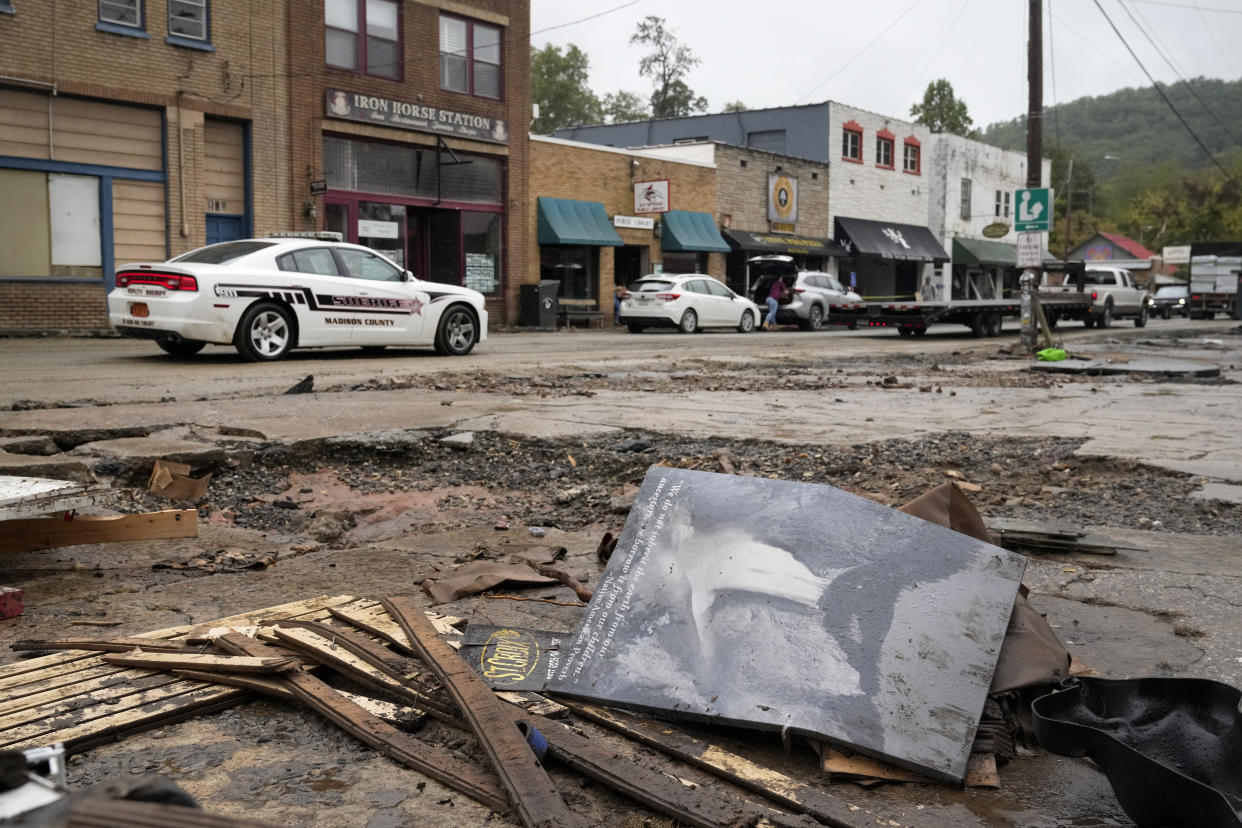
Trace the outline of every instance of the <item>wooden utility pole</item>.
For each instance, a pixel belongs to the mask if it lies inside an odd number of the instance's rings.
[[[1042,187],[1042,4],[1042,0],[1029,0],[1028,78],[1027,153],[1027,188]],[[1035,294],[1035,285],[1038,278],[1038,271],[1027,268],[1021,276],[1021,343],[1025,351],[1033,351],[1036,345],[1037,333],[1035,322],[1037,298]]]

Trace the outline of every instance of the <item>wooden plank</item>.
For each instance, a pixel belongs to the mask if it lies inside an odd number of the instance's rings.
[[[383,607],[377,604],[374,608],[356,611],[345,608],[335,608],[328,610],[333,617],[347,622],[362,630],[385,640],[400,652],[409,655],[417,655],[404,632],[391,618]]]
[[[721,789],[686,785],[682,781],[651,770],[606,748],[554,721],[540,716],[515,714],[519,720],[534,725],[545,738],[552,756],[563,764],[646,806],[683,824],[700,828],[723,828],[745,824],[752,825],[760,819],[778,820],[784,825],[822,828],[820,823],[806,815],[790,816],[765,806],[751,802]]]
[[[179,643],[157,643],[149,639],[132,638],[98,639],[65,639],[48,641],[34,640],[20,640],[9,646],[14,651],[65,650],[78,650],[94,652],[128,652],[137,648],[150,652],[181,652],[187,649]]]
[[[310,620],[321,620],[322,616],[317,613],[330,612],[332,608],[364,608],[377,605],[377,602],[352,596],[321,596],[275,607],[250,611],[194,626],[187,632],[186,641],[190,644],[201,644],[210,643],[214,639],[203,635],[214,628],[233,627],[257,627],[263,619],[276,617],[285,618],[303,618],[307,616],[315,616]]]
[[[279,654],[275,657],[263,659],[247,657],[224,656],[207,653],[146,653],[136,651],[126,654],[109,654],[102,657],[107,663],[132,667],[140,667],[153,670],[194,669],[211,672],[227,672],[251,674],[269,674],[292,670],[300,666],[299,660]]]
[[[362,685],[407,699],[439,720],[454,726],[461,726],[462,722],[451,707],[409,686],[406,680],[407,673],[398,665],[385,662],[380,666],[373,665],[325,637],[308,630],[291,628],[275,628],[281,639],[316,661],[337,671]]]
[[[64,819],[64,828],[277,828],[276,824],[247,818],[210,813],[200,809],[154,802],[114,799],[101,796],[94,796],[78,802]]]
[[[430,677],[419,669],[419,662],[396,654],[351,628],[330,626],[324,623],[292,619],[271,621],[271,627],[276,638],[284,643],[296,645],[306,641],[305,633],[334,648],[339,647],[370,665],[407,684],[421,683],[427,689],[435,689]]]
[[[23,552],[87,544],[174,538],[195,537],[199,531],[197,510],[190,509],[101,517],[75,517],[71,520],[56,518],[29,518],[0,521],[0,546],[11,552]]]
[[[5,716],[58,699],[83,694],[87,694],[118,684],[122,684],[150,674],[147,670],[120,670],[110,665],[102,665],[94,668],[59,675],[52,679],[29,687],[29,691],[20,695],[10,695],[0,702],[0,716]]]
[[[116,704],[102,703],[80,708],[58,718],[46,719],[20,727],[8,729],[0,734],[0,747],[15,749],[20,746],[27,746],[69,740],[64,734],[83,732],[100,728],[100,721],[121,717],[135,711],[153,712],[167,709],[171,701],[182,695],[204,689],[200,682],[176,680],[168,684],[124,696]]]
[[[0,475],[0,520],[7,521],[13,519],[29,518],[95,505],[113,492],[109,487],[99,484],[88,484],[45,478]]]
[[[379,719],[343,697],[323,682],[304,672],[281,675],[280,680],[303,702],[355,737],[382,753],[441,782],[502,813],[508,808],[504,794],[491,775],[481,768],[463,761],[446,752],[434,749]],[[262,657],[270,652],[266,645],[239,635],[227,635],[220,639],[219,644],[230,652]]]
[[[157,688],[171,683],[173,679],[165,673],[154,673],[147,671],[126,671],[138,674],[121,679],[109,677],[96,683],[88,691],[80,686],[52,691],[28,698],[32,703],[21,709],[12,711],[0,717],[0,739],[7,731],[33,723],[55,719],[92,705],[106,702],[110,704],[128,695]]]
[[[566,718],[570,712],[568,708],[557,702],[532,692],[494,691],[498,698],[509,703],[520,707],[533,714],[555,719]]]
[[[495,697],[484,681],[439,635],[429,619],[406,598],[383,598],[381,603],[406,634],[424,662],[437,676],[454,699],[499,776],[519,818],[527,828],[577,825],[579,821],[567,808],[556,789],[513,722],[505,705]]]
[[[904,826],[911,823],[890,820],[875,813],[721,748],[693,737],[666,723],[641,719],[628,713],[570,702],[571,710],[589,720],[605,726],[639,742],[681,759],[792,810],[809,815],[834,828],[858,828],[863,825]],[[930,815],[921,815],[915,824],[921,828],[953,828],[955,823]]]

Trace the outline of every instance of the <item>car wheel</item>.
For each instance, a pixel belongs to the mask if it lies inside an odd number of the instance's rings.
[[[640,333],[644,330],[644,326],[634,322],[626,323],[627,330],[631,333]]]
[[[243,315],[235,334],[234,346],[245,361],[276,361],[287,355],[294,343],[294,326],[291,315],[284,307],[271,303],[262,302],[251,306]]]
[[[848,330],[853,331],[857,329],[857,323],[852,321],[845,324]]]
[[[927,331],[927,327],[924,325],[919,325],[921,326],[916,326],[913,330],[914,335],[920,337],[926,335]]]
[[[1111,304],[1106,304],[1102,312],[1097,320],[1097,327],[1105,329],[1111,327],[1113,312]]]
[[[683,315],[679,324],[679,328],[682,333],[694,333],[698,328],[698,320],[696,312],[692,309],[687,309]]]
[[[802,329],[809,331],[818,331],[822,329],[824,316],[822,308],[817,305],[812,305],[809,311],[807,319]]]
[[[753,332],[756,326],[754,315],[749,311],[744,311],[738,325],[738,331],[742,333],[749,333]]]
[[[1053,331],[1058,330],[1059,318],[1056,312],[1052,310],[1047,310],[1045,313],[1045,317],[1049,330]]]
[[[157,340],[157,344],[163,351],[172,356],[177,357],[187,357],[195,355],[205,347],[206,343],[201,341],[181,340]]]
[[[1142,328],[1146,326],[1148,319],[1148,309],[1145,305],[1141,307],[1139,314],[1134,323],[1136,328]]]
[[[900,336],[905,337],[909,337],[913,335],[913,330],[908,327],[902,326],[897,329]]]
[[[446,310],[440,321],[435,340],[435,348],[441,355],[462,356],[469,354],[478,341],[479,335],[478,325],[472,312],[463,305],[455,305]]]

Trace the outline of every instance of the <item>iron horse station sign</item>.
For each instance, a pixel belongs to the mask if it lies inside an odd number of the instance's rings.
[[[426,105],[421,103],[331,89],[326,91],[326,110],[329,117],[413,130],[431,132],[443,135],[506,144],[510,141],[508,124],[503,120]]]

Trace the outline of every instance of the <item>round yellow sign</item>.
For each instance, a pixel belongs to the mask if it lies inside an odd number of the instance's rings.
[[[787,177],[782,175],[776,177],[773,181],[771,195],[771,202],[775,213],[781,219],[788,219],[792,214],[795,207],[794,183]]]

